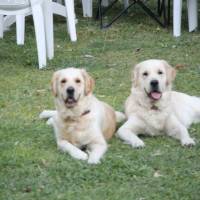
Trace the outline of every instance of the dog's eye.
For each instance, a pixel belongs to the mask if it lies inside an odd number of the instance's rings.
[[[61,82],[62,83],[66,83],[68,81],[66,79],[62,79]]]
[[[76,83],[80,83],[82,81],[80,79],[76,79],[75,81]]]
[[[148,72],[144,72],[143,75],[144,76],[148,76]]]
[[[163,73],[163,72],[159,70],[158,73],[160,75],[164,74]]]

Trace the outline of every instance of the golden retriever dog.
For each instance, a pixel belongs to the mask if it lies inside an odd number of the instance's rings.
[[[144,146],[144,142],[137,135],[144,134],[154,136],[164,134],[179,140],[183,146],[190,146],[195,145],[195,141],[190,136],[187,129],[192,123],[200,122],[200,98],[177,92],[171,90],[173,80],[175,80],[176,72],[165,60],[159,60],[153,59],[151,60],[147,60],[136,65],[133,72],[131,95],[127,98],[125,105],[125,113],[128,120],[118,129],[117,136],[119,137],[127,143],[136,148]]]
[[[53,126],[57,143],[59,149],[70,154],[74,158],[82,160],[88,160],[88,163],[93,164],[99,163],[107,148],[106,140],[112,137],[116,128],[116,120],[120,121],[124,119],[124,115],[119,112],[115,112],[112,107],[97,99],[92,93],[94,86],[94,81],[88,73],[84,69],[68,68],[57,71],[53,74],[52,83],[52,90],[55,101],[56,111],[46,110],[40,114],[40,118],[49,118],[48,123]],[[87,147],[87,153],[81,149]]]

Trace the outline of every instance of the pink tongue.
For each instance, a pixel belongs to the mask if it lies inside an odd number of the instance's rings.
[[[152,98],[156,100],[159,100],[161,97],[161,93],[156,92],[152,92],[151,95]]]

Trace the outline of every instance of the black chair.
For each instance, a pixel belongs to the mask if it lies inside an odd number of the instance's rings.
[[[157,13],[153,12],[146,4],[146,1],[144,0],[132,0],[127,7],[123,9],[108,23],[104,24],[103,22],[103,18],[107,12],[108,11],[119,1],[117,0],[115,0],[110,3],[108,7],[104,8],[102,6],[102,0],[98,0],[98,9],[96,18],[99,19],[100,19],[100,28],[107,28],[109,27],[117,20],[129,10],[132,6],[136,4],[140,6],[145,12],[148,15],[154,20],[162,27],[166,27],[169,25],[170,21],[170,0],[157,0]]]

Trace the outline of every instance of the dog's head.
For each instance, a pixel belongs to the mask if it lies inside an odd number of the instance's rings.
[[[71,68],[66,68],[68,69],[63,69],[58,71],[53,74],[51,86],[52,86],[52,91],[54,96],[62,103],[68,108],[72,108],[73,107],[83,98],[91,93],[92,93],[94,85],[94,81],[87,72],[83,69]]]
[[[155,101],[159,100],[162,96],[163,92],[171,90],[171,86],[174,79],[175,79],[176,73],[175,69],[170,66],[165,60],[159,60],[153,59],[151,60],[147,60],[136,65],[133,71],[133,79],[132,77],[133,83],[133,88],[138,88],[142,91],[151,99]]]

